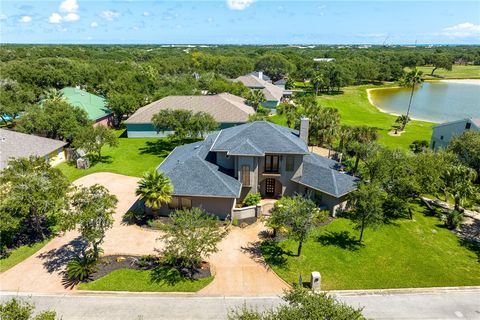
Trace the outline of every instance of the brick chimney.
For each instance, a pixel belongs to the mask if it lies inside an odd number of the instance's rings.
[[[300,120],[300,124],[299,137],[304,141],[305,141],[308,146],[309,127],[309,118],[305,117],[302,117]]]

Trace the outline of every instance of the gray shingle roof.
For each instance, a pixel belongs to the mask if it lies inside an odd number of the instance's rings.
[[[249,115],[256,113],[251,106],[246,105],[243,98],[227,93],[222,93],[215,95],[191,96],[169,96],[151,103],[139,109],[130,117],[124,123],[150,123],[153,116],[161,110],[170,109],[181,109],[190,110],[194,112],[202,111],[208,113],[213,116],[216,121],[220,123],[242,123],[247,122]]]
[[[222,172],[220,167],[208,161],[209,149],[214,140],[214,135],[210,135],[203,141],[177,147],[170,154],[159,166],[157,170],[162,171],[169,177],[174,188],[173,195],[180,196],[202,196],[236,198],[240,197],[241,184],[238,180]]]
[[[17,132],[10,130],[0,129],[0,170],[5,168],[10,158],[17,158],[35,156],[43,157],[67,144],[67,142]]]
[[[247,87],[253,89],[257,89],[261,90],[265,97],[267,101],[280,101],[282,98],[284,93],[283,89],[269,82],[262,80],[256,76],[250,75],[242,76],[235,79],[235,81],[241,82]]]
[[[328,194],[337,197],[344,195],[354,190],[356,186],[357,179],[349,175],[336,170],[338,163],[335,161],[318,155],[311,152],[309,155],[304,156],[302,176],[291,179],[293,181]]]
[[[298,131],[281,126],[265,121],[257,121],[225,129],[216,134],[215,140],[210,151],[221,151],[233,155],[255,155],[262,156],[268,153],[309,154],[306,143],[298,137]]]

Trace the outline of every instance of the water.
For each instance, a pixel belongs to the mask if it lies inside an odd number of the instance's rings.
[[[480,118],[480,81],[470,81],[447,81],[427,82],[423,83],[421,87],[417,88],[414,92],[410,114],[411,118],[424,120],[438,123],[466,118],[470,117],[475,118]],[[370,91],[372,103],[385,112],[397,114],[406,114],[407,109],[410,96],[411,89],[407,88],[388,88],[386,89],[376,89]]]

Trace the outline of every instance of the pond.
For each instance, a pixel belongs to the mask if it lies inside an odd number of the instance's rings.
[[[419,88],[415,89],[410,113],[410,117],[416,119],[440,123],[469,117],[476,118],[480,118],[480,80],[451,80],[445,81],[425,82]],[[411,90],[408,88],[386,88],[384,89],[374,89],[370,90],[370,99],[372,103],[384,112],[395,114],[405,114],[407,110]]]

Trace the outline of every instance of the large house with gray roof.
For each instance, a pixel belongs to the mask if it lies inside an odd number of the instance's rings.
[[[4,129],[0,129],[0,171],[7,167],[9,160],[19,158],[34,156],[42,157],[51,164],[55,165],[65,160],[64,148],[67,143],[63,141],[56,140],[18,132]]]
[[[347,196],[356,186],[356,178],[338,170],[339,164],[335,161],[310,152],[307,147],[308,131],[308,119],[302,119],[300,132],[265,121],[258,121],[225,129],[207,136],[203,141],[176,147],[157,169],[169,177],[173,186],[172,202],[160,208],[160,213],[167,214],[172,210],[180,208],[201,207],[208,212],[215,214],[222,218],[231,217],[237,205],[241,203],[247,194],[259,192],[264,198],[277,198],[287,195],[302,194],[313,198],[323,207],[335,212],[344,208]]]
[[[182,96],[169,96],[151,103],[139,109],[125,121],[127,129],[127,134],[129,138],[142,137],[164,137],[170,135],[171,131],[165,131],[157,132],[152,122],[152,117],[161,110],[172,109],[180,109],[189,110],[193,112],[205,112],[213,116],[221,129],[230,127],[248,122],[249,116],[255,113],[254,109],[246,103],[245,99],[228,93],[221,93],[214,95]]]

